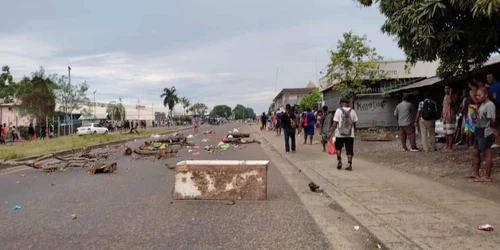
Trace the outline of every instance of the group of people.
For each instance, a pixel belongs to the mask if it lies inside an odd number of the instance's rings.
[[[413,105],[409,102],[407,94],[403,96],[402,102],[397,105],[394,114],[398,119],[398,123],[402,147],[404,151],[420,151],[416,144],[416,131],[420,131],[422,147],[425,152],[436,151],[436,120],[441,120],[445,137],[445,146],[443,151],[451,151],[455,143],[454,138],[460,139],[455,145],[465,144],[473,149],[474,165],[473,174],[466,176],[480,182],[490,182],[492,163],[491,149],[497,147],[500,140],[500,84],[496,79],[493,73],[488,73],[484,81],[478,74],[468,82],[468,88],[462,92],[462,101],[454,94],[451,85],[446,85],[444,89],[445,94],[440,113],[437,104],[427,93],[418,105],[417,115],[414,119]],[[481,152],[485,161],[485,175],[480,177],[479,172],[481,161]],[[410,149],[408,149],[406,142],[408,138],[410,142]]]
[[[313,145],[313,138],[315,134],[315,129],[319,128],[324,153],[327,151],[327,145],[332,141],[337,157],[337,169],[341,170],[343,168],[342,159],[342,150],[344,147],[347,155],[348,165],[345,169],[352,172],[352,161],[354,153],[354,145],[355,129],[358,118],[356,113],[349,105],[349,100],[345,99],[341,99],[339,106],[333,113],[329,111],[328,106],[323,106],[321,110],[315,111],[308,109],[302,112],[288,104],[286,106],[284,112],[278,110],[268,117],[264,112],[261,117],[261,129],[265,130],[268,123],[273,126],[277,136],[281,136],[281,131],[283,131],[285,142],[285,153],[296,153],[296,136],[304,132],[304,146],[308,143]]]

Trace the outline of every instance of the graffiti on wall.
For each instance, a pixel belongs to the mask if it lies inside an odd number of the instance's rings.
[[[355,109],[356,111],[365,112],[372,112],[376,110],[377,109],[384,109],[387,105],[387,101],[384,99],[380,100],[364,100],[356,101],[355,105]]]

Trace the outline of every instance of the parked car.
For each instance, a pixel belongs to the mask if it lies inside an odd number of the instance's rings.
[[[445,136],[443,129],[443,124],[440,120],[436,120],[435,124],[435,128],[436,140],[442,140],[446,137]],[[460,116],[461,115],[457,115],[456,120],[456,129],[460,129],[458,125],[459,125],[458,123]]]
[[[93,123],[88,123],[90,124],[85,124],[78,128],[77,130],[77,134],[81,136],[81,135],[100,134],[108,134],[108,129],[104,127],[99,124]]]

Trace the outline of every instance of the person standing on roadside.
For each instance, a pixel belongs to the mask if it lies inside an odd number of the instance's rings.
[[[266,112],[263,112],[261,118],[261,129],[262,131],[266,130],[267,118],[266,114],[264,113]]]
[[[342,157],[341,159],[342,148],[345,147],[348,160],[348,167],[344,170],[352,171],[352,161],[354,153],[354,139],[355,135],[354,133],[356,125],[358,118],[356,113],[353,109],[349,107],[349,101],[343,97],[340,101],[340,108],[337,109],[334,115],[329,137],[335,136],[335,146],[337,157],[338,164],[337,165],[337,169],[340,170],[342,169]]]
[[[495,140],[494,131],[493,131],[496,124],[496,108],[492,101],[489,100],[488,95],[488,91],[484,88],[479,88],[477,95],[480,105],[478,111],[477,121],[475,125],[474,142],[474,148],[473,155],[474,159],[473,164],[473,173],[466,177],[473,178],[478,182],[491,182],[490,176],[491,176],[492,161],[491,148]],[[480,178],[479,172],[481,161],[481,153],[483,153],[485,164],[485,175]]]
[[[0,124],[0,144],[6,144],[6,136],[3,135],[3,126],[4,125]]]
[[[290,142],[291,144],[291,149],[292,153],[296,153],[296,145],[295,130],[297,126],[296,125],[296,118],[295,114],[291,111],[291,105],[287,104],[285,109],[285,113],[283,114],[281,119],[281,123],[283,126],[284,135],[285,143],[285,151],[286,153],[290,153]]]
[[[443,107],[440,121],[443,122],[443,131],[445,135],[446,144],[445,145],[444,151],[451,151],[453,148],[453,135],[455,134],[456,126],[456,111],[455,104],[456,100],[451,87],[447,84],[444,89],[445,91],[445,95],[443,99],[443,103],[442,107]]]
[[[493,143],[492,148],[496,148],[500,142],[500,84],[496,79],[495,74],[494,76],[493,72],[489,72],[487,75],[487,80],[490,87],[489,91],[489,95],[495,106],[496,110],[496,119],[495,126],[496,126],[494,130],[496,139],[494,145]]]
[[[323,148],[323,152],[326,152],[326,146],[329,142],[330,139],[329,134],[331,126],[333,122],[333,118],[332,114],[328,112],[328,108],[326,105],[322,107],[322,114],[320,124],[321,137],[321,141]]]
[[[414,109],[412,104],[408,100],[408,95],[402,95],[402,101],[396,107],[394,112],[394,116],[397,117],[401,142],[404,151],[408,151],[407,145],[407,138],[409,139],[412,152],[417,152],[419,151],[416,145],[415,131],[415,127],[413,117],[413,113]]]
[[[431,152],[436,151],[435,123],[436,119],[438,119],[438,111],[437,104],[430,98],[429,93],[426,92],[424,95],[424,100],[419,103],[418,108],[417,115],[415,120],[415,124],[420,130],[422,146],[425,152]]]
[[[283,114],[282,111],[278,110],[276,112],[276,130],[277,136],[281,136],[282,128],[282,124],[281,122]]]
[[[307,144],[307,139],[309,138],[310,145],[312,145],[314,134],[316,119],[314,114],[310,108],[308,108],[304,114],[302,124],[303,122],[304,130],[304,145]]]

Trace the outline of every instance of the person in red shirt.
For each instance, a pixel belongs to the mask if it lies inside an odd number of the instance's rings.
[[[1,131],[0,129],[0,143],[6,144],[5,143],[5,142],[7,135],[8,130],[7,129],[6,123],[4,123],[2,127],[0,124]]]

